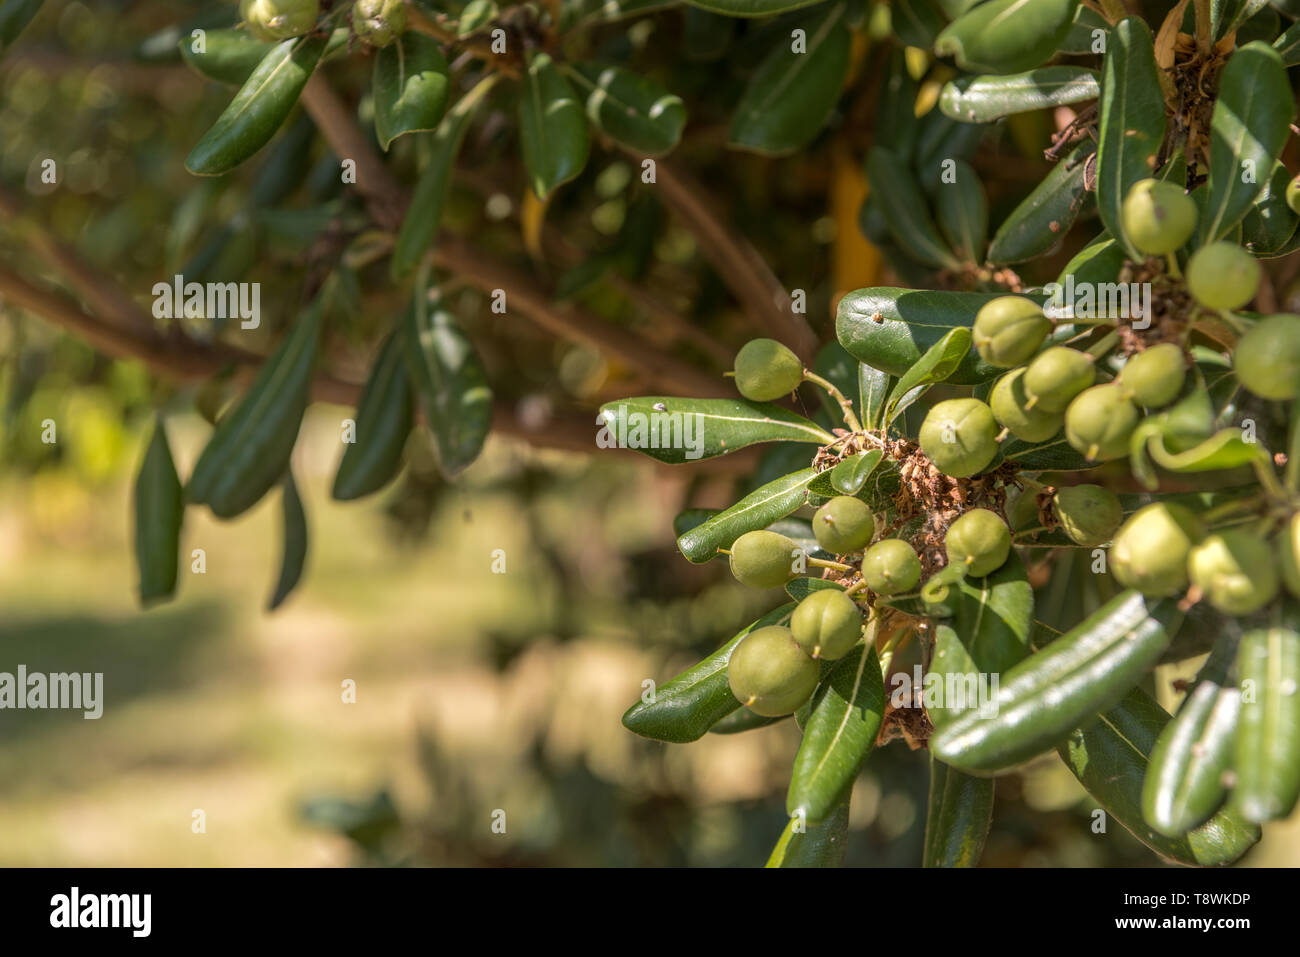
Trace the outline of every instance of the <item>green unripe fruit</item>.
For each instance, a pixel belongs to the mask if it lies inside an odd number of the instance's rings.
[[[818,683],[820,668],[796,643],[790,629],[779,626],[768,626],[751,631],[735,648],[728,663],[728,681],[733,695],[754,713],[774,717],[793,713],[811,697]]]
[[[1300,174],[1288,183],[1285,193],[1285,200],[1289,208],[1300,216]]]
[[[1029,442],[1044,441],[1057,433],[1063,425],[1064,417],[1061,412],[1050,412],[1037,406],[1030,407],[1030,399],[1024,387],[1023,378],[1026,369],[1020,368],[1011,371],[999,379],[990,394],[989,405],[996,421],[1019,439]]]
[[[1123,232],[1137,249],[1148,255],[1161,255],[1178,250],[1191,236],[1197,223],[1197,208],[1195,202],[1176,185],[1152,179],[1145,179],[1133,184],[1123,202],[1121,220]]]
[[[787,395],[794,391],[803,379],[803,366],[798,357],[787,347],[772,339],[760,338],[749,341],[737,353],[734,364],[735,377],[737,388],[744,397],[756,401],[771,401]]]
[[[240,13],[250,33],[258,39],[267,42],[275,42],[303,35],[315,26],[320,12],[318,0],[241,0]]]
[[[1300,396],[1300,315],[1281,314],[1265,317],[1252,326],[1239,341],[1233,356],[1233,365],[1242,386],[1257,396],[1268,399],[1288,399]]]
[[[834,554],[843,554],[860,550],[870,543],[875,531],[875,521],[870,509],[862,500],[849,496],[836,496],[820,507],[816,512],[812,521],[815,538],[822,548]]]
[[[1300,598],[1300,513],[1296,513],[1286,524],[1276,541],[1279,569],[1282,581],[1288,591],[1296,598]]]
[[[1136,354],[1128,359],[1119,377],[1119,381],[1127,396],[1136,404],[1151,409],[1160,408],[1172,402],[1182,390],[1186,375],[1186,360],[1182,349],[1174,343],[1161,343]]]
[[[352,19],[353,29],[356,35],[374,47],[385,47],[403,33],[406,27],[406,6],[404,0],[358,0],[353,8]]]
[[[782,587],[794,576],[793,566],[798,545],[786,536],[767,530],[754,530],[737,537],[730,550],[729,561],[731,572],[736,579],[747,586],[763,589]]]
[[[930,409],[919,431],[919,440],[922,451],[940,471],[949,476],[961,478],[976,474],[988,465],[996,455],[998,426],[988,405],[974,398],[943,400]]]
[[[1079,485],[1059,488],[1053,496],[1053,507],[1055,515],[1068,537],[1079,545],[1093,547],[1101,545],[1111,540],[1123,520],[1122,506],[1117,496],[1107,489],[1096,485]]]
[[[862,576],[871,590],[886,596],[904,593],[916,587],[920,580],[922,569],[918,556],[909,544],[899,539],[884,539],[871,547],[865,554],[861,566]]]
[[[1121,387],[1113,383],[1092,386],[1076,397],[1067,410],[1065,418],[1065,433],[1070,444],[1090,461],[1107,461],[1129,455],[1129,440],[1139,421],[1139,411],[1125,395]]]
[[[1019,366],[1031,358],[1051,330],[1052,324],[1038,304],[1022,296],[1003,296],[990,301],[979,309],[972,328],[973,343],[979,354],[989,364],[1003,368]]]
[[[1257,610],[1272,601],[1280,588],[1274,553],[1262,539],[1242,529],[1231,529],[1211,535],[1191,550],[1188,563],[1190,581],[1198,587],[1212,606],[1226,614],[1245,615]]]
[[[816,659],[837,660],[849,652],[862,637],[862,613],[851,597],[836,589],[824,589],[813,593],[799,603],[792,616],[790,627],[795,641],[805,653]]]
[[[1187,264],[1186,277],[1188,289],[1200,304],[1211,309],[1233,310],[1243,307],[1256,296],[1263,271],[1258,261],[1244,249],[1232,243],[1219,241],[1205,246],[1195,252]]]
[[[1119,530],[1110,549],[1110,564],[1117,580],[1123,585],[1153,597],[1170,596],[1184,591],[1188,584],[1188,556],[1193,546],[1204,537],[1204,529],[1199,519],[1187,507],[1169,503],[1155,503],[1144,507],[1130,517]]]
[[[986,509],[973,509],[961,515],[948,529],[945,539],[945,548],[950,564],[964,566],[969,576],[979,578],[985,577],[1002,566],[1007,560],[1011,546],[1011,534],[1006,524],[996,513]]]
[[[1094,361],[1088,354],[1068,347],[1056,346],[1046,350],[1035,358],[1026,369],[1023,380],[1024,389],[1031,401],[1031,407],[1051,412],[1064,412],[1074,398],[1093,383],[1095,379]]]

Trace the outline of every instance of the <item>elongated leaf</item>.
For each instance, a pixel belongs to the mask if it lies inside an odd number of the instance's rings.
[[[816,470],[807,468],[764,485],[729,508],[713,516],[703,523],[680,536],[677,542],[678,548],[687,559],[696,564],[714,559],[718,548],[729,548],[739,536],[749,531],[765,528],[794,511],[807,500],[808,484],[817,474]]]
[[[1223,72],[1211,122],[1210,170],[1208,205],[1202,216],[1201,236],[1206,243],[1220,238],[1240,222],[1264,188],[1285,143],[1296,104],[1280,54],[1266,44],[1257,40],[1234,52]]]
[[[1077,8],[1072,26],[1059,46],[1062,53],[1078,55],[1101,54],[1105,52],[1105,45],[1109,39],[1111,24],[1097,11],[1081,3]]]
[[[431,38],[412,30],[403,33],[393,42],[380,49],[375,56],[372,79],[376,134],[380,145],[386,152],[393,140],[407,133],[433,130],[438,126],[446,110],[449,83],[447,62],[438,43]]]
[[[1273,46],[1278,52],[1285,67],[1290,67],[1300,64],[1300,21],[1296,21],[1279,37],[1274,41]]]
[[[890,53],[888,69],[880,86],[876,103],[876,120],[877,128],[889,130],[891,148],[900,156],[911,157],[920,131],[920,121],[915,112],[919,88],[908,68],[905,48],[895,47]],[[903,8],[897,4],[891,9],[899,11]]]
[[[883,425],[885,405],[894,380],[891,375],[864,362],[859,362],[859,410],[862,423],[866,429],[876,429]]]
[[[494,0],[470,0],[461,11],[457,24],[457,30],[458,36],[467,36],[486,26],[499,16],[499,9]]]
[[[191,151],[186,161],[187,170],[198,175],[220,175],[236,167],[262,148],[272,137],[288,116],[315,68],[328,42],[328,37],[309,36],[282,42],[271,49],[241,88],[227,108]]]
[[[6,51],[35,17],[42,7],[43,0],[4,0],[0,5],[0,56]]]
[[[796,578],[788,582],[785,588],[786,592],[797,601],[801,601],[814,592],[827,589],[845,590],[843,585],[828,580],[813,578]]]
[[[531,58],[519,97],[519,128],[524,160],[532,189],[538,198],[544,200],[559,186],[579,175],[586,164],[589,148],[589,132],[582,106],[572,87],[548,53],[537,52]]]
[[[1121,204],[1134,182],[1154,175],[1156,156],[1165,131],[1165,111],[1150,29],[1137,17],[1128,17],[1115,26],[1110,35],[1103,64],[1102,89],[1097,157],[1097,204],[1102,221],[1111,236],[1122,239],[1130,258],[1141,263],[1146,258],[1122,235]]]
[[[891,423],[898,413],[898,407],[905,396],[919,387],[943,381],[953,374],[970,352],[972,337],[970,329],[963,327],[957,327],[950,330],[901,376],[893,389],[887,402],[886,421]]]
[[[967,70],[998,73],[1016,73],[1037,67],[1053,56],[1071,29],[1077,0],[987,0],[962,14],[940,33],[933,46],[936,54],[942,56],[953,55],[960,66]]]
[[[139,469],[134,489],[135,551],[139,580],[138,594],[142,606],[169,597],[174,593],[177,581],[178,552],[184,505],[182,489],[173,460],[162,416],[158,415],[155,420],[154,430]]]
[[[203,32],[202,51],[196,48],[201,44],[192,36],[183,36],[179,43],[181,56],[185,63],[202,76],[233,86],[242,86],[275,45],[258,40],[244,30],[228,29],[210,29]]]
[[[386,339],[374,363],[357,408],[355,424],[355,441],[346,445],[334,480],[332,494],[336,500],[345,501],[368,495],[386,485],[399,470],[405,445],[414,421],[412,388],[403,353],[404,342],[397,332]]]
[[[1097,98],[1101,90],[1096,71],[1078,66],[1051,66],[1007,76],[990,75],[962,76],[947,83],[942,90],[939,103],[945,115],[964,122],[991,122],[1014,114],[1078,103]]]
[[[890,24],[893,31],[905,45],[927,50],[931,47],[943,26],[943,20],[930,0],[898,0],[890,5]]]
[[[647,693],[623,715],[622,724],[636,734],[665,742],[684,743],[697,740],[719,721],[742,706],[731,693],[727,676],[727,667],[732,653],[743,638],[755,629],[779,623],[793,611],[794,603],[787,603],[755,621],[702,661]]]
[[[995,785],[992,779],[975,777],[951,768],[932,757],[930,761],[931,773],[922,865],[927,868],[944,867],[975,867],[981,857],[991,824]]]
[[[601,407],[596,445],[601,448],[633,448],[662,462],[677,464],[722,455],[757,443],[787,441],[820,444],[832,442],[833,437],[811,422],[774,404],[753,402],[741,399],[695,399],[658,396],[619,399]]]
[[[1275,162],[1263,190],[1243,221],[1243,238],[1245,246],[1255,257],[1264,258],[1276,256],[1285,249],[1300,224],[1300,219],[1286,202],[1286,190],[1292,176],[1281,162]]]
[[[759,715],[743,706],[720,720],[711,727],[708,733],[722,735],[738,734],[768,726],[786,719],[789,715],[772,717]]]
[[[938,225],[949,246],[967,263],[978,264],[983,261],[985,247],[988,240],[988,203],[983,187],[973,168],[963,160],[953,160],[953,182],[943,181],[933,196]]]
[[[282,604],[299,582],[305,563],[308,546],[308,527],[302,501],[290,470],[286,469],[282,483],[282,523],[283,545],[281,564],[277,583],[268,604],[268,611],[274,611]]]
[[[856,495],[863,487],[867,479],[883,458],[883,453],[879,448],[852,456],[841,461],[831,470],[830,479],[833,488],[839,495]]]
[[[1290,600],[1274,611],[1269,627],[1252,629],[1242,637],[1237,665],[1242,686],[1242,704],[1234,750],[1234,766],[1238,782],[1232,796],[1232,806],[1248,819],[1260,822],[1288,817],[1300,796],[1300,655],[1300,614]]]
[[[988,251],[988,262],[1003,264],[1024,262],[1042,255],[1059,243],[1088,204],[1090,195],[1085,185],[1085,170],[1095,151],[1093,144],[1089,141],[1078,146],[1063,158],[1003,222],[995,234]]]
[[[616,65],[582,64],[576,73],[587,89],[586,112],[590,122],[616,143],[649,156],[658,156],[675,149],[686,121],[686,110],[681,98],[669,92],[653,80]]]
[[[788,822],[765,866],[769,868],[828,868],[841,866],[845,856],[851,794],[846,794],[822,823],[817,825],[800,823],[800,830],[796,830],[796,817]]]
[[[934,268],[957,269],[960,264],[941,236],[931,217],[925,197],[913,174],[891,150],[877,146],[868,152],[866,167],[872,194],[880,205],[890,232],[897,244],[911,257]]]
[[[477,458],[487,438],[492,418],[492,394],[483,365],[472,343],[437,297],[432,303],[422,289],[418,289],[407,314],[403,345],[408,373],[424,416],[424,424],[432,437],[440,471],[449,479],[455,477]]]
[[[688,0],[689,5],[715,13],[733,17],[763,17],[798,9],[816,4],[823,0]]]

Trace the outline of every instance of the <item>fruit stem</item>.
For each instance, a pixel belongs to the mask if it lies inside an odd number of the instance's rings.
[[[1279,481],[1269,456],[1264,452],[1252,459],[1252,465],[1261,484],[1269,497],[1282,502],[1287,502],[1291,497]]]
[[[1095,360],[1102,357],[1120,342],[1120,336],[1118,330],[1113,330],[1099,340],[1086,350],[1084,351]]]
[[[807,565],[824,568],[828,568],[844,572],[855,570],[854,567],[846,564],[809,557],[806,559]]]
[[[1239,335],[1243,335],[1248,330],[1248,326],[1245,321],[1228,310],[1217,310],[1217,315]]]
[[[1175,252],[1170,252],[1166,253],[1166,261],[1167,271],[1170,276],[1176,279],[1181,279],[1182,277]]]
[[[846,423],[852,432],[862,432],[863,428],[854,411],[851,403],[837,387],[824,378],[805,368],[802,378],[823,388],[840,407]]]

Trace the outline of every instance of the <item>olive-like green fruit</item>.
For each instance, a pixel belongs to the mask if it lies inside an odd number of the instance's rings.
[[[1285,193],[1285,200],[1289,208],[1300,216],[1300,175],[1296,175],[1288,184]]]
[[[738,351],[734,362],[735,380],[738,389],[743,396],[754,401],[771,401],[787,395],[795,390],[803,379],[803,365],[797,356],[783,344],[769,338],[759,338],[748,342]]]
[[[1021,365],[1033,356],[1052,328],[1052,323],[1045,315],[1041,306],[1026,297],[1012,295],[999,297],[988,302],[978,311],[972,327],[973,343],[979,354],[989,364],[1002,368],[1010,368]]]
[[[1161,408],[1174,400],[1182,390],[1186,376],[1187,362],[1181,347],[1173,343],[1160,343],[1130,357],[1125,364],[1119,376],[1119,382],[1128,397],[1136,404],[1149,409]]]
[[[919,441],[922,451],[940,471],[949,476],[959,478],[975,475],[989,464],[998,453],[997,423],[988,405],[974,398],[942,400],[930,409],[919,431]]]
[[[1256,296],[1263,271],[1258,261],[1247,251],[1233,243],[1220,241],[1204,246],[1193,254],[1186,267],[1186,280],[1189,291],[1200,304],[1210,309],[1231,310],[1243,307]]]
[[[1191,237],[1197,223],[1197,208],[1195,203],[1179,186],[1153,179],[1144,179],[1133,184],[1122,205],[1121,222],[1124,234],[1138,250],[1149,255],[1161,255],[1177,250]]]
[[[241,0],[240,13],[250,33],[258,39],[268,42],[275,42],[303,35],[314,27],[320,14],[319,0]]]
[[[1284,526],[1276,541],[1279,569],[1282,581],[1288,591],[1296,598],[1300,598],[1300,513],[1296,513]]]
[[[1123,389],[1114,382],[1091,387],[1075,398],[1067,410],[1065,417],[1065,434],[1070,444],[1090,461],[1107,461],[1128,455],[1130,438],[1139,421],[1139,411],[1126,396]]]
[[[1213,606],[1227,615],[1244,615],[1256,611],[1271,601],[1278,593],[1279,581],[1274,552],[1262,538],[1242,529],[1230,529],[1211,535],[1191,550],[1188,562],[1189,577]]]
[[[1233,356],[1233,364],[1241,385],[1254,394],[1267,399],[1288,399],[1300,396],[1300,316],[1289,314],[1267,316],[1255,323],[1239,340]]]
[[[820,666],[798,646],[790,629],[780,626],[766,626],[750,632],[734,649],[728,664],[728,681],[733,695],[752,711],[760,715],[774,717],[793,713],[811,697],[817,685],[820,673]]]
[[[799,603],[792,616],[790,626],[795,642],[814,659],[837,660],[849,652],[862,637],[862,613],[851,597],[837,589],[823,589],[814,592]]]
[[[843,554],[859,550],[869,544],[875,532],[875,520],[869,507],[862,500],[849,496],[836,496],[819,508],[813,517],[812,525],[815,538],[821,547],[834,554]]]
[[[1056,346],[1046,350],[1035,358],[1026,369],[1023,380],[1025,392],[1030,397],[1031,407],[1051,412],[1064,412],[1074,398],[1095,381],[1095,367],[1093,358],[1086,353],[1064,346]]]
[[[1204,527],[1196,515],[1184,506],[1171,503],[1154,503],[1141,508],[1125,522],[1116,535],[1110,550],[1110,564],[1116,578],[1124,587],[1136,589],[1146,595],[1154,597],[1170,596],[1184,591],[1189,583],[1188,558],[1191,548],[1204,537]]]
[[[1085,484],[1060,488],[1053,495],[1053,510],[1067,536],[1077,544],[1090,547],[1099,546],[1111,540],[1123,520],[1123,510],[1119,499],[1113,492],[1100,486]]]
[[[996,421],[1019,439],[1029,442],[1045,441],[1060,430],[1064,422],[1064,415],[1060,412],[1050,412],[1034,404],[1031,408],[1029,396],[1024,388],[1023,377],[1026,370],[1022,367],[1003,375],[994,386],[989,397],[989,405]]]
[[[406,5],[404,0],[356,0],[352,15],[353,30],[356,35],[370,45],[376,47],[384,47],[390,44],[403,33],[406,27]]]
[[[916,587],[920,580],[922,568],[919,558],[910,545],[900,539],[883,539],[865,552],[861,566],[862,576],[871,590],[886,596],[904,593]]]
[[[1010,531],[1005,522],[991,510],[978,508],[967,511],[952,523],[945,536],[945,550],[951,564],[964,566],[969,576],[979,578],[985,577],[1002,566],[1007,560],[1011,547]]]
[[[786,536],[767,530],[753,530],[738,537],[731,547],[729,558],[730,569],[734,577],[744,585],[761,589],[783,587],[794,575],[795,554],[798,548],[795,542]]]

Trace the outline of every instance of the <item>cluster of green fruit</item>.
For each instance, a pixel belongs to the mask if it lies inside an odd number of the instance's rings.
[[[241,0],[240,13],[246,27],[258,39],[268,42],[277,42],[301,36],[314,29],[320,16],[321,6],[319,0]],[[355,35],[373,47],[384,47],[391,43],[406,29],[406,5],[404,0],[357,0],[352,9],[352,24]]]

